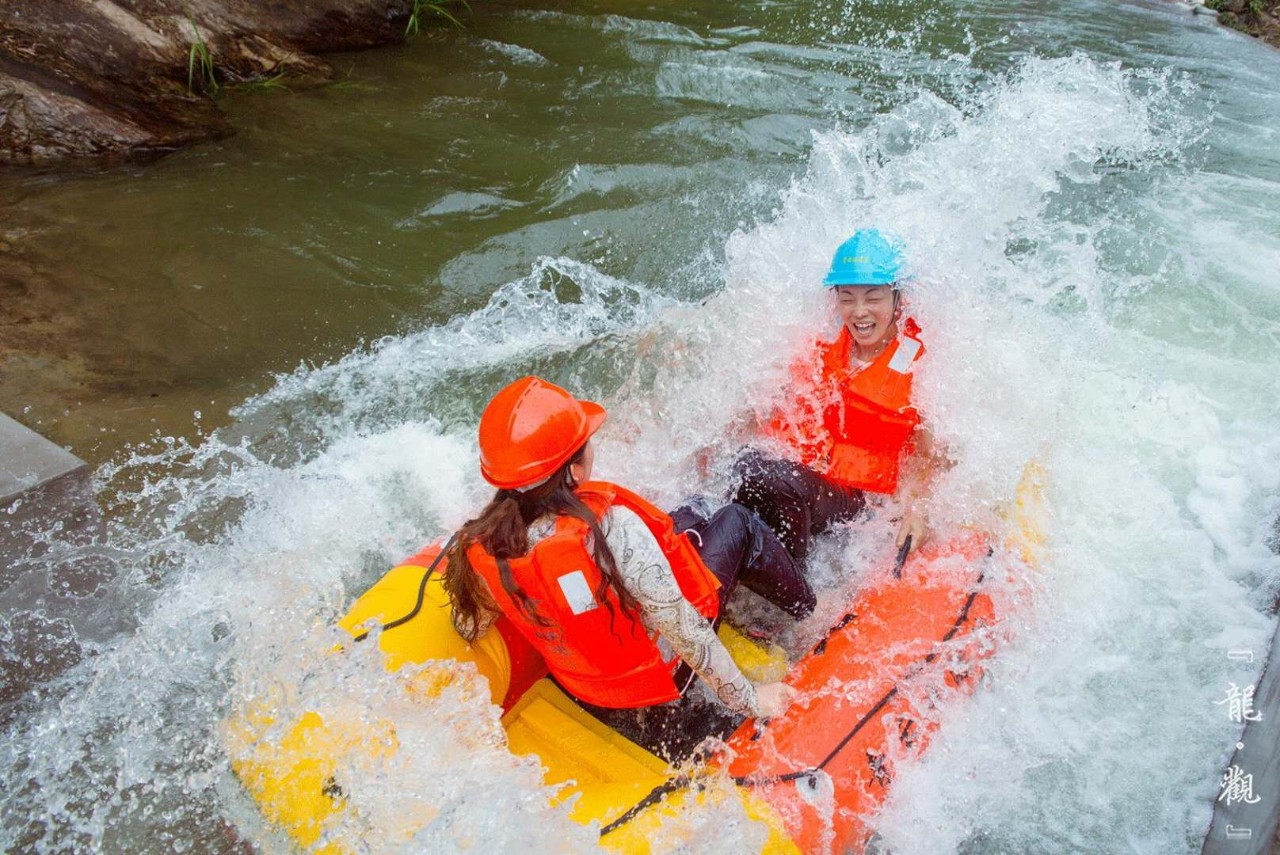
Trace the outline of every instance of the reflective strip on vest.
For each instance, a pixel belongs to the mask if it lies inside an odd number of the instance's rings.
[[[888,365],[889,370],[902,374],[910,373],[912,365],[921,349],[922,345],[918,339],[904,337],[899,340],[898,348]]]
[[[587,582],[583,571],[577,570],[559,577],[558,583],[568,605],[574,615],[579,615],[596,608],[599,606]]]

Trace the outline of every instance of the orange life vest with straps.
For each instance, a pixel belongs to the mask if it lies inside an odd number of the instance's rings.
[[[497,605],[545,660],[547,667],[564,689],[587,703],[613,708],[643,707],[680,698],[673,676],[680,659],[663,659],[655,635],[648,633],[639,615],[624,610],[613,588],[597,594],[602,578],[589,546],[590,526],[574,517],[558,516],[553,533],[533,546],[526,555],[506,560],[512,582],[528,596],[541,623],[506,592],[501,579],[503,568],[478,544],[471,544],[467,553],[471,565],[484,579]],[[635,512],[653,535],[670,564],[684,597],[705,617],[713,620],[719,611],[718,580],[705,566],[686,534],[675,534],[671,517],[646,500],[624,488],[604,482],[588,482],[581,485],[576,494],[599,519],[615,503]]]
[[[802,391],[794,406],[774,420],[769,433],[792,449],[801,462],[842,483],[866,491],[891,494],[897,489],[901,457],[921,419],[910,401],[913,365],[925,352],[917,323],[907,317],[898,336],[872,362],[862,367],[852,364],[852,335],[844,325],[835,341],[816,343],[817,359],[796,372],[797,386]]]

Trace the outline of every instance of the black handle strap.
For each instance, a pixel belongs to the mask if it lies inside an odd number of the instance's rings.
[[[905,564],[912,545],[913,535],[908,535],[905,539],[897,554],[893,571],[893,578],[900,579]]]
[[[458,533],[454,533],[429,566],[424,574],[419,586],[416,602],[411,611],[405,615],[382,626],[381,630],[386,631],[402,625],[413,619],[420,612],[424,602],[426,587],[436,568],[453,547],[459,535]],[[363,641],[370,634],[367,630],[355,636],[354,641]]]

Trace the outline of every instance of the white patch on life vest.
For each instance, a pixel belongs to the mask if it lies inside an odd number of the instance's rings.
[[[558,582],[568,605],[575,616],[594,609],[598,606],[582,571],[575,571],[558,578]]]
[[[888,366],[889,370],[904,374],[910,373],[914,361],[921,347],[921,343],[916,339],[905,336],[899,339],[898,347]]]

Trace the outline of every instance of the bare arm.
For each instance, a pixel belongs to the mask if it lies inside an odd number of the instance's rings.
[[[903,518],[897,534],[896,545],[901,547],[909,535],[912,539],[912,549],[919,547],[928,539],[927,510],[925,506],[925,500],[935,478],[954,464],[935,441],[931,431],[922,424],[917,427],[911,438],[914,450],[904,463],[898,494],[903,506]]]

